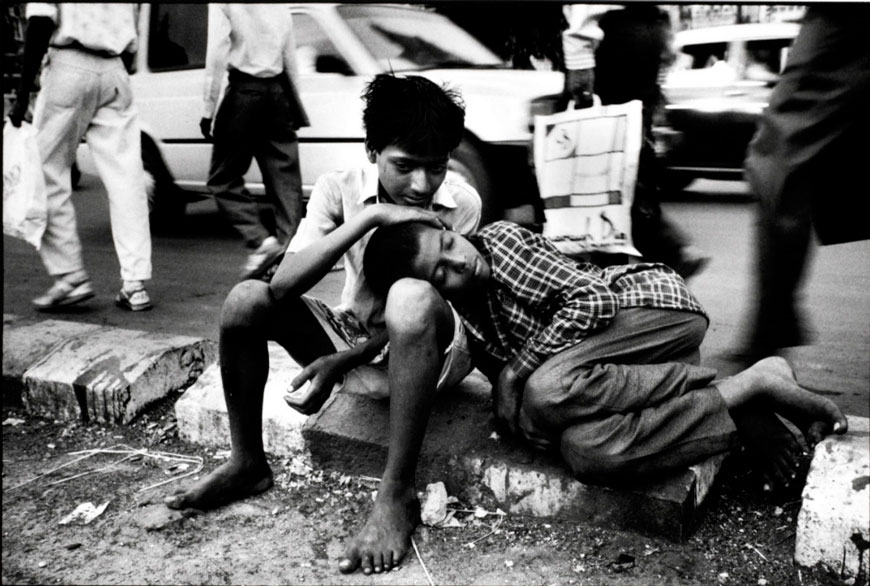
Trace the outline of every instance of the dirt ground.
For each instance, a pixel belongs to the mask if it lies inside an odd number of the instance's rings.
[[[172,479],[195,471],[200,457],[207,472],[226,457],[226,452],[185,443],[177,438],[171,399],[126,426],[110,427],[56,422],[27,416],[19,409],[4,407],[3,440],[2,584],[414,584],[763,585],[831,585],[842,583],[820,569],[800,569],[792,564],[799,495],[774,502],[749,489],[753,479],[739,459],[732,457],[709,498],[701,523],[683,544],[609,529],[499,514],[484,503],[452,503],[459,527],[420,527],[414,535],[414,546],[399,570],[370,576],[340,574],[336,568],[345,542],[361,524],[370,506],[376,480],[312,468],[302,457],[272,460],[277,485],[264,494],[209,513],[186,515],[164,508],[160,498],[180,483]],[[83,502],[106,508],[91,521],[65,519]]]

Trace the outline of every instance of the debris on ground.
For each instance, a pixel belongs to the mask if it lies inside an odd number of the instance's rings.
[[[69,514],[59,521],[59,525],[67,525],[76,522],[86,525],[90,523],[104,512],[111,501],[109,500],[98,506],[94,506],[92,502],[86,502],[79,505]]]

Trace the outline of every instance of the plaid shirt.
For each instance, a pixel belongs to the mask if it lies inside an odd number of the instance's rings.
[[[641,306],[694,312],[706,316],[705,311],[690,292],[682,278],[666,265],[646,263],[601,268],[588,263],[577,262],[559,253],[545,237],[508,222],[496,222],[483,228],[469,239],[481,252],[492,269],[485,302],[473,307],[456,306],[473,341],[491,357],[503,363],[510,363],[520,378],[527,378],[546,360],[557,353],[578,343],[599,329],[607,326],[620,308]]]

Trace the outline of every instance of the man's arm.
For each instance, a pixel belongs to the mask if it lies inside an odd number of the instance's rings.
[[[21,78],[15,101],[10,110],[9,117],[13,126],[19,127],[26,114],[30,99],[30,94],[33,89],[36,76],[40,68],[42,60],[48,48],[51,37],[56,27],[54,22],[51,18],[43,16],[34,16],[28,19],[25,35]]]

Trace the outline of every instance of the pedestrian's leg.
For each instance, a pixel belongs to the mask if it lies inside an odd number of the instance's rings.
[[[84,272],[81,243],[77,231],[75,210],[71,200],[72,192],[70,172],[79,143],[85,132],[95,109],[95,98],[89,93],[93,75],[59,62],[54,51],[53,58],[43,74],[43,86],[37,97],[34,109],[34,125],[38,133],[37,138],[46,184],[47,206],[47,225],[43,236],[39,253],[49,275],[56,278],[66,275]]]
[[[231,82],[218,110],[214,124],[212,160],[208,182],[208,186],[220,210],[243,238],[248,249],[256,249],[269,235],[260,218],[258,201],[245,187],[243,178],[252,163],[255,144],[262,139],[262,121],[259,109],[263,107],[263,88],[256,83]]]
[[[416,466],[433,402],[444,350],[451,341],[453,332],[453,316],[449,306],[427,282],[405,279],[394,284],[389,293],[385,315],[390,341],[389,373],[390,391],[390,435],[387,461],[374,506],[365,525],[351,541],[339,566],[341,572],[350,573],[360,566],[365,574],[387,570],[400,563],[410,546],[410,538],[419,520],[419,508],[414,481]]]
[[[231,455],[229,460],[192,486],[181,490],[166,498],[165,503],[174,509],[192,508],[207,510],[265,491],[273,485],[272,472],[266,459],[262,439],[262,421],[263,399],[269,368],[268,340],[278,341],[300,364],[307,364],[319,356],[333,352],[335,348],[301,299],[288,300],[279,305],[273,300],[267,284],[260,281],[248,280],[236,285],[227,297],[222,310],[219,342],[221,377],[229,420],[231,439]]]
[[[772,354],[778,349],[802,344],[805,336],[797,307],[797,296],[808,258],[811,236],[811,202],[807,183],[808,177],[794,176],[782,183],[782,189],[777,193],[766,193],[757,182],[759,198],[756,231],[756,251],[755,276],[757,283],[757,303],[754,313],[749,344],[745,351],[748,361]]]
[[[302,202],[302,184],[299,157],[298,141],[291,117],[287,100],[279,85],[270,88],[271,115],[268,123],[263,130],[263,139],[256,148],[255,155],[262,173],[267,201],[274,211],[276,226],[276,236],[281,243],[286,246],[295,234],[304,212]]]
[[[114,97],[98,109],[86,134],[86,138],[98,171],[107,191],[113,239],[120,266],[121,279],[126,282],[150,280],[152,276],[151,245],[148,205],[142,159],[140,130],[128,77],[119,61],[118,69],[101,74],[103,93]]]

